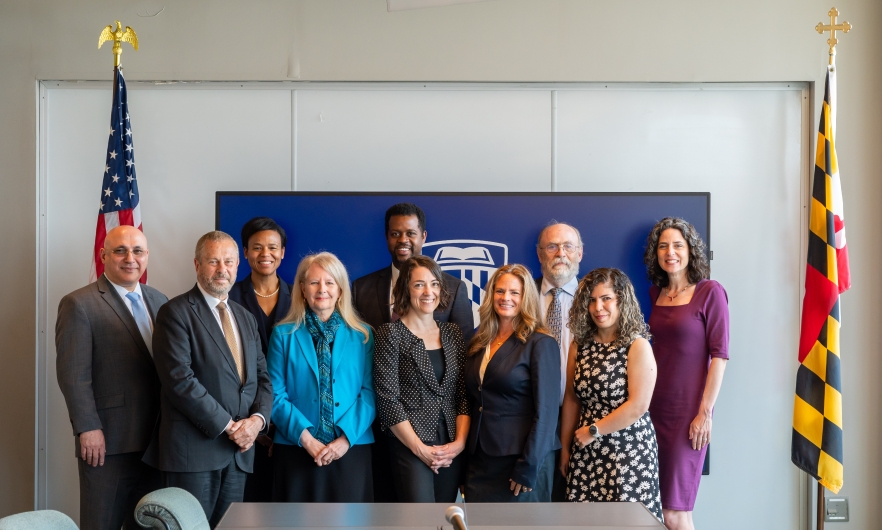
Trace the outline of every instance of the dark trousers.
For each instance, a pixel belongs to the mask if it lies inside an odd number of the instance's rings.
[[[253,467],[253,472],[247,476],[244,494],[244,502],[272,502],[273,470],[273,460],[269,453],[271,448],[258,443],[254,444],[255,453]]]
[[[391,470],[399,503],[400,502],[455,503],[459,485],[463,482],[463,475],[465,460],[463,452],[454,459],[450,467],[440,469],[437,475],[408,448],[396,438],[388,438]]]
[[[212,529],[216,527],[232,502],[242,502],[247,473],[238,468],[235,458],[231,458],[230,463],[225,467],[217,470],[197,472],[162,472],[164,487],[176,487],[184,489],[193,495],[200,503]]]
[[[551,493],[551,502],[567,502],[566,497],[566,478],[560,471],[561,449],[554,450],[554,469],[552,475],[552,482],[550,487]]]
[[[124,524],[127,529],[141,529],[134,521],[134,511],[137,504],[144,495],[161,487],[159,471],[141,462],[143,452],[106,455],[103,466],[93,467],[78,458],[78,466],[80,490],[80,529],[85,530],[119,530]]]
[[[539,470],[536,486],[529,492],[522,492],[516,497],[511,490],[509,480],[520,455],[495,456],[487,455],[482,449],[479,442],[477,449],[469,458],[464,499],[466,503],[475,502],[551,502],[551,485],[554,461],[553,451],[549,451],[542,463]]]
[[[371,446],[372,479],[373,485],[374,502],[383,503],[391,503],[398,502],[392,471],[388,464],[390,460],[389,437],[380,429],[380,420],[376,419],[372,425],[372,429],[375,441]]]
[[[552,502],[567,502],[566,495],[566,476],[560,472],[561,449],[554,450],[554,471],[552,477],[551,492],[551,498]],[[557,438],[560,438],[561,431],[562,407],[559,410],[556,434]]]

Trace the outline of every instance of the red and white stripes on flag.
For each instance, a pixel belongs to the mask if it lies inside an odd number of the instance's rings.
[[[100,250],[103,246],[106,234],[115,227],[123,225],[133,226],[143,231],[137,180],[136,176],[132,133],[127,103],[127,91],[121,67],[116,67],[114,72],[113,99],[106,162],[101,193],[93,252],[93,263],[89,281],[95,281],[105,270],[100,258]],[[147,283],[146,271],[139,281]]]

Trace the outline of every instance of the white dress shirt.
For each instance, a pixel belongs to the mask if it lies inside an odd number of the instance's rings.
[[[140,287],[140,283],[136,283],[135,288],[131,291],[111,281],[105,274],[104,276],[107,281],[112,285],[123,301],[130,313],[134,317],[131,301],[125,296],[130,292],[137,293],[141,299],[151,327],[151,332],[153,329],[153,322],[146,305],[142,291]]]
[[[389,293],[390,313],[390,319],[394,311],[394,296],[393,291],[399,277],[400,273],[399,269],[392,265],[391,264],[391,269],[392,273],[391,278]]]
[[[559,294],[562,316],[562,322],[560,348],[561,362],[560,404],[562,405],[566,387],[566,374],[568,353],[573,337],[568,325],[569,312],[572,306],[574,296],[578,286],[578,279],[575,277],[562,287],[563,291]],[[546,314],[553,297],[550,291],[555,287],[543,276],[540,292],[541,309],[543,321],[547,322]]]
[[[217,306],[220,302],[224,302],[227,307],[227,314],[230,318],[235,339],[239,351],[243,356],[242,361],[244,364],[244,352],[241,338],[237,323],[233,312],[230,306],[230,301],[228,297],[222,300],[210,294],[197,282],[198,287],[216,320],[222,334],[226,337],[224,333],[223,326]],[[263,425],[266,426],[266,419],[261,413],[256,413],[252,416],[259,416],[263,421]],[[227,430],[233,422],[232,416],[224,430],[221,434]]]
[[[481,384],[483,381],[484,375],[488,364],[492,358],[491,353],[491,348],[492,342],[486,346],[483,356],[481,364],[479,370],[479,377]]]

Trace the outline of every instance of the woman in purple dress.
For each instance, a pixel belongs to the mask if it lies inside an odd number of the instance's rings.
[[[727,295],[721,284],[707,278],[710,272],[704,243],[695,228],[684,219],[667,217],[658,222],[649,234],[644,259],[651,284],[650,297],[653,303],[649,323],[658,370],[658,380],[649,409],[657,433],[659,456],[661,499],[665,523],[669,530],[694,530],[692,515],[708,444],[711,438],[713,408],[721,386],[728,356],[729,326]]]

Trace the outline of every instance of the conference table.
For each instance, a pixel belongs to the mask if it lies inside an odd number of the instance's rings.
[[[217,526],[218,530],[294,529],[298,530],[340,528],[371,530],[399,530],[406,528],[417,530],[453,530],[453,526],[445,520],[445,512],[452,504],[356,503],[234,503]],[[624,502],[603,503],[488,503],[454,504],[464,509],[469,530],[522,530],[542,528],[562,530],[589,529],[593,530],[664,529],[663,525],[640,503]]]

